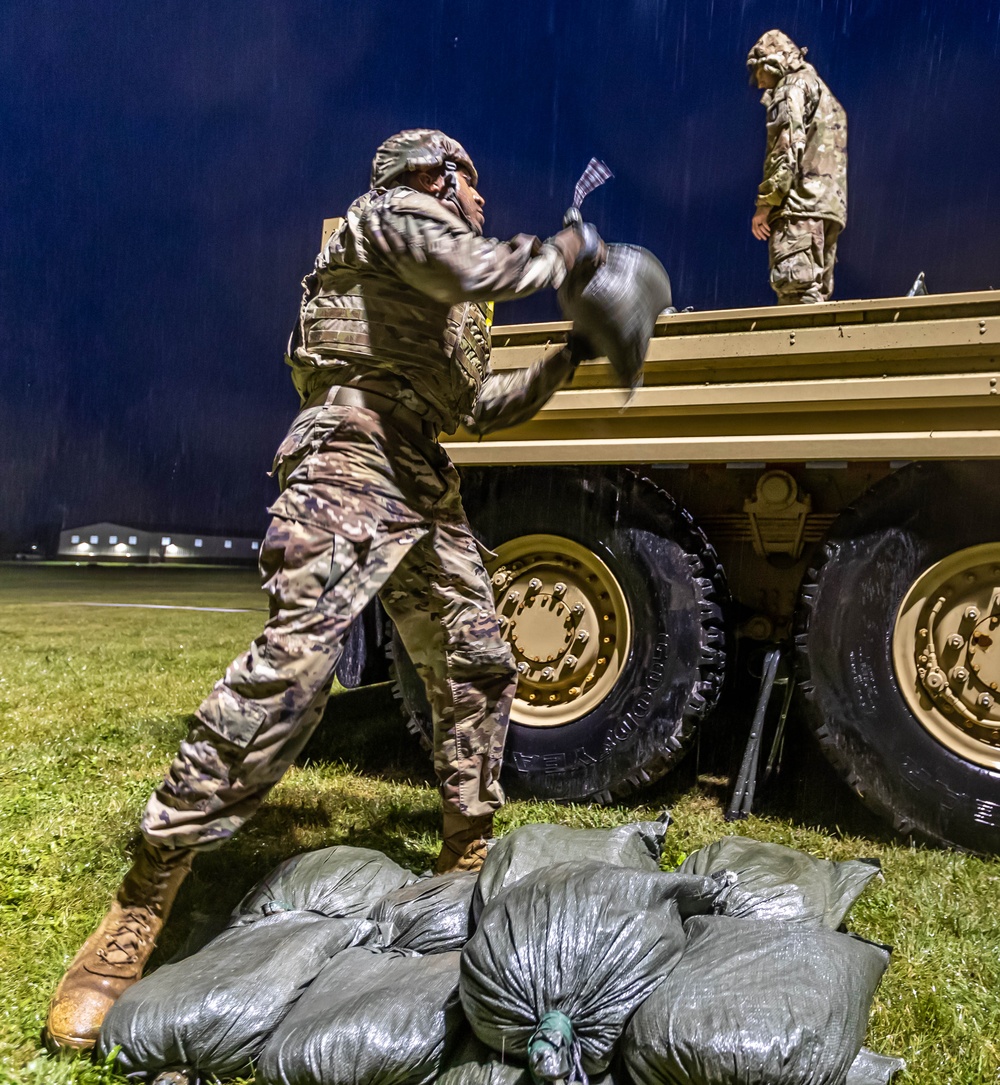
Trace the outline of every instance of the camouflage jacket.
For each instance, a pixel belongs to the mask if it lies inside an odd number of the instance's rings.
[[[757,204],[776,206],[779,214],[792,218],[824,218],[845,225],[847,216],[847,121],[844,109],[809,63],[801,61],[797,69],[786,72],[775,89],[764,93],[762,100],[767,109],[767,150],[764,167],[764,177],[758,191]]]
[[[330,385],[349,385],[379,392],[401,402],[441,430],[452,433],[462,420],[479,432],[518,422],[534,413],[571,371],[565,352],[557,353],[527,369],[494,376],[489,368],[492,301],[519,298],[545,287],[559,287],[567,271],[557,247],[522,234],[507,242],[481,237],[446,203],[402,185],[387,191],[372,190],[351,204],[343,225],[329,240],[304,281],[299,322],[290,342],[288,360],[303,403]]]

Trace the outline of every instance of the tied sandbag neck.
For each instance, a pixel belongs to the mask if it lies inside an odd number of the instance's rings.
[[[604,162],[592,157],[575,186],[572,207],[578,211],[585,197],[614,176],[612,172]]]
[[[562,224],[564,228],[574,228],[581,232],[586,242],[593,236],[595,242],[599,240],[593,227],[584,225],[580,208],[584,199],[592,192],[614,176],[606,164],[595,158],[591,158],[574,188],[573,202],[564,215]]]
[[[535,1085],[589,1085],[589,1079],[583,1068],[580,1043],[575,1036],[571,1019],[560,1011],[547,1011],[541,1018],[537,1027],[528,1042],[528,1063],[530,1075]]]

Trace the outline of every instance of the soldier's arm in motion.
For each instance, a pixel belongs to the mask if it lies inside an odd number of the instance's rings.
[[[390,202],[369,220],[370,239],[384,266],[408,284],[440,302],[451,304],[514,300],[547,287],[558,288],[576,259],[581,244],[574,229],[566,229],[543,243],[532,235],[520,234],[506,242],[478,235],[437,199],[410,190],[396,203]]]
[[[373,244],[388,267],[410,285],[444,303],[514,300],[547,287],[558,288],[582,254],[584,241],[580,231],[568,227],[544,242],[533,236],[521,234],[506,242],[478,235],[435,199],[419,200],[409,192],[404,209],[385,208],[370,227]],[[465,424],[480,435],[529,420],[572,373],[581,357],[567,346],[545,356],[528,368],[488,374]]]
[[[466,419],[466,425],[472,432],[482,435],[527,421],[545,404],[556,390],[571,376],[579,359],[574,357],[571,346],[567,345],[538,360],[528,368],[490,374],[483,387],[471,416]]]

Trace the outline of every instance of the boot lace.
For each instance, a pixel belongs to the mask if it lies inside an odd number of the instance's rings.
[[[134,964],[138,959],[138,949],[147,939],[151,928],[138,910],[128,909],[124,913],[119,924],[108,932],[105,945],[97,950],[97,956],[110,965]]]

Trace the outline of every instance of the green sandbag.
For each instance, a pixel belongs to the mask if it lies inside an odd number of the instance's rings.
[[[331,957],[370,936],[375,926],[366,920],[327,919],[313,914],[299,912],[263,918],[255,923],[226,930],[198,952],[174,964],[166,964],[127,989],[108,1012],[100,1034],[98,1050],[102,1058],[119,1046],[118,1068],[127,1075],[169,1068],[189,1068],[202,1078],[211,1075],[226,1078],[249,1073],[274,1029]]]
[[[627,1019],[677,962],[685,941],[678,898],[684,899],[686,910],[711,911],[719,888],[712,879],[634,870],[607,864],[562,863],[534,873],[503,892],[485,908],[476,931],[462,952],[461,998],[464,1011],[477,1036],[497,1052],[526,1062],[535,1081],[582,1081],[582,1076],[606,1071]]]
[[[511,1056],[502,1056],[477,1038],[474,1033],[468,1032],[464,1041],[453,1054],[437,1079],[437,1085],[531,1085],[529,1073],[523,1061],[514,1061]]]
[[[382,897],[368,913],[368,918],[379,926],[382,939],[387,948],[405,950],[422,954],[458,951],[465,945],[471,932],[471,901],[476,883],[476,873],[455,871],[444,875],[423,877]]]
[[[333,918],[363,917],[381,897],[416,880],[415,876],[378,851],[348,846],[336,846],[300,854],[282,862],[240,901],[230,921],[231,925],[253,922],[262,916],[287,911],[309,911]]]
[[[473,1033],[467,1032],[465,1040],[456,1050],[438,1077],[436,1085],[531,1085],[530,1075],[524,1063],[514,1060],[509,1056],[505,1058],[480,1041]],[[590,1085],[615,1085],[610,1073],[590,1078]],[[866,1081],[856,1085],[869,1085]]]
[[[480,873],[473,897],[473,918],[477,923],[484,906],[506,888],[536,871],[560,863],[572,862],[583,863],[601,862],[638,870],[657,871],[669,820],[665,818],[659,821],[634,823],[610,829],[576,829],[554,824],[535,824],[523,826],[498,839],[490,848]]]
[[[829,1085],[842,1085],[860,1050],[865,1034],[871,1002],[889,958],[889,949],[823,927],[718,916],[693,917],[686,923],[687,943],[679,963],[635,1013],[621,1043],[623,1063],[636,1085]]]
[[[899,1058],[881,1055],[862,1047],[847,1076],[845,1085],[888,1085],[896,1074],[906,1068],[905,1060]]]
[[[261,1085],[428,1085],[437,1077],[444,1060],[462,1033],[462,1013],[458,998],[459,953],[413,956],[391,951],[376,953],[361,949],[350,949],[331,960],[272,1036],[261,1057],[255,1080]]]
[[[734,917],[816,924],[835,930],[843,923],[850,909],[871,880],[881,874],[878,860],[861,859],[837,862],[821,859],[782,845],[762,842],[739,836],[728,836],[689,855],[677,870],[682,873],[706,875],[728,873],[729,886],[721,898],[721,913]]]

